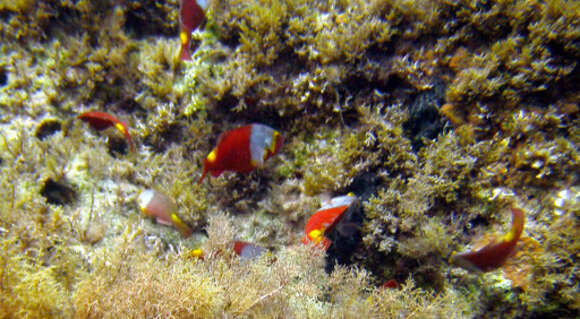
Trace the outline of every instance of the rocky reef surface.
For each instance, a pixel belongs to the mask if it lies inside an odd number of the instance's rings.
[[[179,60],[179,1],[145,0],[2,0],[0,10],[0,318],[578,318],[580,309],[580,254],[580,2],[568,0],[414,0],[217,0],[209,3],[204,24],[192,33],[195,50],[190,61]],[[228,172],[199,184],[203,160],[214,147],[222,132],[251,123],[263,123],[276,129],[285,138],[282,148],[260,168],[246,175]],[[497,241],[511,228],[511,206],[524,211],[524,229],[513,252],[499,268],[484,272],[460,268],[450,257]],[[304,225],[328,198],[353,192],[359,204],[328,237],[332,243],[328,250],[303,243]],[[185,238],[174,228],[159,224],[139,211],[137,198],[144,189],[160,190],[175,202],[175,213],[194,234]],[[97,132],[77,117],[86,110],[106,112],[125,122],[135,147],[114,127]],[[269,251],[256,258],[240,258],[233,250],[235,241],[251,242]]]

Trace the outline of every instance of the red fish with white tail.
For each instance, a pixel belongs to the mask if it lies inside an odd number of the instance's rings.
[[[202,175],[198,183],[202,182],[208,172],[215,177],[219,176],[223,171],[232,171],[240,173],[247,173],[263,165],[266,160],[278,152],[283,142],[283,139],[279,132],[263,124],[252,124],[225,132],[220,137],[217,145],[203,161],[203,170]]]

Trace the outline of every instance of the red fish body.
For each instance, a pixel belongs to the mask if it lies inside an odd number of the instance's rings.
[[[182,60],[191,60],[191,33],[202,23],[205,18],[204,10],[207,5],[207,1],[202,1],[199,3],[195,0],[180,0],[180,7],[179,17],[180,27],[180,34],[179,34],[181,45],[179,58]]]
[[[382,285],[381,284],[381,288],[386,289],[386,288],[397,289],[400,287],[398,282],[394,279],[391,279],[387,281]]]
[[[512,216],[512,229],[504,237],[500,242],[492,243],[478,250],[474,251],[455,254],[451,257],[453,262],[462,267],[471,270],[486,272],[498,268],[504,264],[506,260],[513,252],[524,228],[524,215],[523,211],[517,208],[511,208]]]
[[[223,171],[232,171],[240,173],[247,173],[263,165],[264,161],[273,156],[278,151],[282,144],[283,139],[279,132],[265,125],[259,124],[252,124],[225,132],[219,139],[218,144],[203,161],[204,168],[199,183],[203,180],[208,172],[215,177],[219,176]]]
[[[94,129],[100,131],[106,129],[110,127],[114,127],[123,134],[127,141],[132,151],[136,150],[135,149],[129,130],[126,124],[118,119],[112,115],[104,112],[96,111],[90,111],[82,113],[77,117],[87,123]]]
[[[305,227],[305,236],[303,239],[303,243],[313,242],[318,245],[321,245],[325,250],[328,249],[331,243],[329,239],[324,236],[335,227],[349,207],[355,202],[356,198],[357,197],[350,193],[348,195],[332,198],[327,204],[322,206],[308,221]]]

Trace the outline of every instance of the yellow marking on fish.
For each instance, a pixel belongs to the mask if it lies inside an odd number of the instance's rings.
[[[312,240],[317,244],[322,240],[322,238],[323,230],[317,229],[316,229],[309,232],[308,237]]]
[[[190,251],[190,256],[192,257],[201,258],[203,255],[203,250],[199,248],[195,249],[194,249]]]
[[[503,240],[503,241],[508,242],[512,241],[515,237],[515,233],[514,228],[504,235]]]
[[[278,140],[279,132],[274,130],[272,138],[272,142],[269,147],[271,154],[274,154],[276,149],[276,141]]]
[[[187,227],[182,221],[176,214],[172,213],[170,216],[172,221],[176,227],[180,228],[183,227]]]
[[[125,127],[120,123],[115,123],[115,127],[123,134],[125,135],[126,133]]]
[[[186,32],[185,31],[181,31],[179,35],[181,43],[183,44],[181,45],[186,45],[188,43],[189,39],[189,38]]]
[[[207,157],[207,160],[212,163],[216,161],[217,157],[217,148],[214,148]]]

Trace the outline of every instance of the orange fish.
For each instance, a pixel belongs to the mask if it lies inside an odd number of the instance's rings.
[[[329,239],[325,235],[335,227],[344,215],[344,214],[348,209],[357,199],[353,193],[346,194],[348,195],[333,198],[326,204],[321,207],[315,214],[313,214],[306,224],[305,229],[305,235],[303,238],[303,243],[313,242],[318,246],[322,247],[326,250],[330,247],[331,243]]]
[[[512,229],[505,235],[504,235],[501,241],[492,243],[485,246],[478,250],[474,251],[452,254],[451,261],[460,266],[469,270],[486,272],[498,268],[504,264],[506,260],[513,252],[524,228],[524,215],[523,211],[517,208],[511,208],[512,216]]]
[[[220,137],[217,145],[203,161],[203,173],[198,183],[202,182],[208,172],[215,177],[219,176],[223,171],[232,171],[240,173],[247,173],[263,165],[264,161],[273,156],[281,147],[283,139],[279,132],[263,124],[252,124],[225,132]]]
[[[205,17],[204,9],[207,7],[208,1],[206,0],[201,0],[199,3],[195,0],[181,0],[180,3],[179,19],[180,27],[180,34],[179,34],[181,46],[179,57],[182,60],[191,61],[191,33],[204,21]]]
[[[112,115],[104,112],[96,111],[89,111],[83,113],[78,116],[78,118],[87,123],[95,130],[100,131],[108,128],[113,126],[124,135],[132,151],[135,151],[135,147],[132,140],[129,130],[126,124],[118,119]]]

